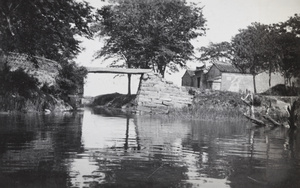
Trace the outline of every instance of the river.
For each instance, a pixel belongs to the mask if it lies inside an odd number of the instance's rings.
[[[69,113],[40,115],[36,114],[0,114],[0,188],[27,188],[86,187],[128,187],[145,188],[149,187],[158,188],[167,187],[180,188],[201,187],[205,188],[240,187],[244,188],[261,187],[300,187],[300,131],[290,132],[285,128],[272,129],[263,127],[256,128],[246,120],[226,121],[197,121],[169,119],[165,117],[141,116],[128,115],[97,109],[86,109],[80,113]]]

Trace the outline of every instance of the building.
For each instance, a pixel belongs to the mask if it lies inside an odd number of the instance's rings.
[[[206,75],[207,86],[208,86],[207,88],[215,90],[227,90],[223,88],[222,87],[224,83],[224,81],[228,81],[227,80],[223,80],[223,84],[222,83],[222,78],[224,74],[240,74],[240,70],[238,69],[233,65],[228,63],[218,62],[214,62],[213,64],[208,71]]]
[[[244,92],[248,90],[253,92],[254,89],[253,84],[253,74],[247,74],[243,73],[237,68],[233,65],[229,63],[223,62],[217,61],[219,62],[213,62],[211,66],[206,73],[202,67],[201,69],[202,71],[198,70],[192,71],[187,71],[182,78],[182,86],[186,86],[195,87],[202,89],[207,89],[228,91],[237,92]],[[263,72],[256,75],[256,84],[257,92],[263,92],[270,88],[268,81],[269,79],[269,73]],[[278,73],[271,73],[271,87],[280,84],[284,84],[284,77]]]
[[[195,68],[197,69],[195,70],[187,70],[183,76],[182,79],[182,86],[191,87],[201,88],[205,88],[207,87],[206,84],[205,71],[206,73],[205,66],[204,64],[203,66]]]

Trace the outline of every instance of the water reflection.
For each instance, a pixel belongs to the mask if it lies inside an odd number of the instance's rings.
[[[284,128],[271,129],[262,127],[256,128],[244,120],[216,122],[212,121],[194,121],[172,120],[162,117],[138,116],[100,109],[86,110],[81,114],[41,115],[0,115],[0,187],[299,187],[300,163],[300,137],[297,131],[290,132]]]
[[[29,114],[27,115],[1,115],[0,120],[1,124],[0,129],[0,152],[1,156],[0,165],[0,187],[66,187],[68,180],[67,167],[63,161],[65,158],[65,151],[74,151],[76,152],[81,150],[81,134],[82,116],[78,116],[73,114],[63,114],[55,116],[49,116]]]

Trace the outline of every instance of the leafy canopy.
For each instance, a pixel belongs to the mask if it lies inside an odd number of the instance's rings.
[[[201,54],[199,58],[196,58],[200,61],[204,61],[202,62],[209,61],[232,61],[233,58],[231,46],[231,43],[227,42],[222,42],[218,43],[211,43],[206,47],[204,47],[204,46],[198,49],[199,52],[201,52]]]
[[[205,34],[205,20],[202,13],[202,8],[198,7],[193,4],[189,5],[184,0],[163,0],[159,1],[153,0],[119,0],[111,5],[105,6],[98,12],[101,18],[99,23],[94,26],[99,37],[105,37],[105,45],[96,55],[96,57],[116,58],[118,63],[121,60],[126,63],[119,65],[122,66],[140,68],[150,68],[164,76],[164,73],[167,66],[176,71],[176,65],[185,66],[185,61],[188,60],[193,53],[193,46],[189,40]],[[111,66],[116,66],[116,63]]]
[[[272,25],[272,29],[274,33],[276,36],[276,48],[277,60],[280,71],[281,71],[287,80],[290,80],[292,76],[293,77],[299,77],[300,75],[300,16],[297,14],[295,14],[294,17],[290,17],[286,22],[283,22],[278,24],[274,24]]]
[[[254,23],[246,28],[239,30],[239,33],[232,38],[231,42],[212,43],[207,47],[202,47],[198,50],[202,53],[199,60],[203,61],[224,60],[232,63],[244,73],[249,72],[253,75],[255,80],[255,75],[262,71],[269,71],[269,85],[271,82],[271,73],[277,71],[281,72],[286,79],[286,85],[292,77],[300,77],[300,17],[297,13],[294,16],[289,18],[287,21],[275,24],[267,25],[258,23]]]
[[[235,55],[233,61],[237,65],[244,71],[249,70],[251,74],[255,75],[256,74],[265,69],[266,64],[269,60],[271,53],[272,45],[270,41],[269,27],[266,25],[258,23],[254,23],[245,29],[241,29],[239,33],[233,37],[232,42],[232,47]]]
[[[79,41],[74,38],[75,35],[88,36],[92,36],[88,26],[88,24],[93,21],[92,8],[85,2],[80,2],[73,0],[31,0],[27,1],[21,0],[2,0],[0,3],[0,50],[7,52],[11,52],[24,53],[30,55],[42,56],[57,61],[63,58],[71,58],[79,52]]]

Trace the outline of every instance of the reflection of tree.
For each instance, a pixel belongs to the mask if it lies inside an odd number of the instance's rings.
[[[295,163],[299,163],[299,158],[294,158],[294,152],[299,152],[297,147],[295,147],[295,138],[296,132],[292,133],[285,128],[281,128],[266,130],[268,128],[258,128],[249,130],[249,156],[246,158],[237,157],[232,164],[233,172],[229,178],[234,186],[236,185],[244,187],[298,187],[300,183],[299,179],[297,179],[299,172],[299,168],[295,166]],[[284,143],[284,138],[286,136],[286,140]],[[249,165],[244,166],[245,164]]]
[[[297,141],[294,134],[288,134],[288,140],[289,146],[294,149],[290,153],[295,158],[284,156],[285,152],[283,148],[284,134],[287,129],[283,128],[278,128],[266,132],[266,128],[248,129],[247,123],[239,122],[220,122],[198,121],[191,126],[191,134],[183,142],[183,147],[188,149],[191,148],[195,153],[193,164],[194,171],[206,178],[214,178],[221,179],[227,177],[232,187],[257,187],[274,186],[283,187],[287,180],[295,183],[299,183],[295,174],[299,174],[299,169],[291,164],[299,163],[299,155],[297,159],[293,153],[298,152],[299,149],[295,146]]]
[[[66,166],[64,162],[67,156],[68,151],[78,151],[81,146],[81,115],[58,115],[54,116],[50,115],[42,115],[31,114],[27,115],[6,116],[3,120],[0,116],[0,121],[5,122],[5,127],[1,125],[1,146],[10,146],[4,150],[1,156],[0,167],[1,174],[0,177],[1,180],[0,187],[27,187],[65,187],[68,176]],[[14,181],[10,182],[8,177],[13,177]]]
[[[207,178],[214,178],[221,179],[225,178],[230,175],[231,168],[230,164],[231,158],[226,154],[230,151],[240,151],[242,154],[247,148],[239,142],[244,142],[243,138],[229,139],[232,135],[242,135],[246,128],[247,124],[243,121],[238,121],[238,120],[234,122],[230,121],[198,121],[192,122],[191,133],[189,137],[183,142],[183,146],[187,148],[191,147],[195,153],[197,151],[197,160],[193,162],[195,163],[194,166],[198,168],[194,170],[199,174],[201,174]]]
[[[124,111],[121,109],[114,108],[100,107],[96,107],[92,109],[92,111],[94,114],[98,114],[102,116],[112,117],[116,117],[120,116],[125,117],[127,116],[132,117],[131,113],[129,112]]]

